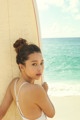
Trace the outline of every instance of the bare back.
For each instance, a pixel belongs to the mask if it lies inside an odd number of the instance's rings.
[[[24,114],[25,117],[29,118],[29,117],[33,118],[37,117],[37,118],[41,115],[42,111],[39,106],[35,104],[35,98],[36,100],[35,96],[35,92],[37,88],[36,89],[37,85],[28,83],[29,82],[23,82],[19,81],[19,78],[18,78],[13,81],[15,82],[12,82],[12,83],[11,87],[12,85],[11,89],[12,95],[15,102],[16,104],[16,99],[14,87],[16,81],[16,95],[18,96],[19,104],[23,114]],[[23,85],[22,87],[20,86]]]
[[[19,78],[16,78],[16,79],[12,81],[11,85],[10,89],[11,87],[11,93],[13,97],[13,99],[15,102],[16,104],[16,95],[18,98],[18,100],[20,108],[25,117],[28,118],[32,119],[39,118],[41,116],[42,112],[46,114],[45,115],[49,117],[53,117],[55,113],[54,107],[51,102],[48,96],[43,87],[37,84],[32,84],[25,81],[20,81]],[[16,94],[15,96],[15,91],[14,87],[15,89],[14,85],[15,87],[15,81],[16,83]],[[17,79],[17,83],[16,81]]]

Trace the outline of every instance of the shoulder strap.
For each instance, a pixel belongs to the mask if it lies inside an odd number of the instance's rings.
[[[21,89],[27,82],[25,82],[21,84],[18,91],[17,97],[18,97]]]
[[[21,89],[23,85],[27,83],[27,82],[22,83],[20,87],[19,86],[18,94],[16,90],[18,78],[15,82],[14,86],[14,90],[16,99],[16,103],[20,114],[22,118],[23,116],[25,118],[20,107],[18,99],[19,94]],[[27,120],[27,119],[26,118],[26,120]]]

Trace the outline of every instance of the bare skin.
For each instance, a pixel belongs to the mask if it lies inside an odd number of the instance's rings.
[[[0,120],[2,120],[2,119],[6,113],[13,100],[14,100],[16,104],[16,102],[14,90],[14,85],[16,80],[18,80],[17,82],[16,91],[18,94],[19,87],[20,87],[22,83],[26,82],[26,84],[22,87],[18,97],[19,99],[19,101],[20,107],[23,113],[26,118],[29,118],[29,120],[34,120],[40,117],[42,113],[42,110],[45,114],[45,115],[52,118],[55,114],[55,110],[54,107],[51,102],[47,94],[48,88],[48,86],[46,82],[45,82],[41,85],[34,84],[35,79],[37,79],[38,80],[41,76],[43,72],[44,67],[43,64],[43,59],[41,53],[34,53],[29,56],[29,60],[27,60],[25,64],[27,65],[25,66],[21,64],[19,64],[19,67],[21,71],[21,76],[22,74],[21,78],[16,78],[12,80],[8,87],[5,95],[1,105],[0,108]]]

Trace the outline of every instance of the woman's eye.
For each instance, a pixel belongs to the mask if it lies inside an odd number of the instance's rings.
[[[35,63],[31,64],[34,66],[37,66],[37,64]]]
[[[42,62],[41,65],[44,65],[44,62]]]

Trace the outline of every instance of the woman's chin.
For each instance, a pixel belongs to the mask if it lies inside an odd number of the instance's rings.
[[[40,77],[36,77],[36,80],[40,80],[41,79],[41,75]]]

